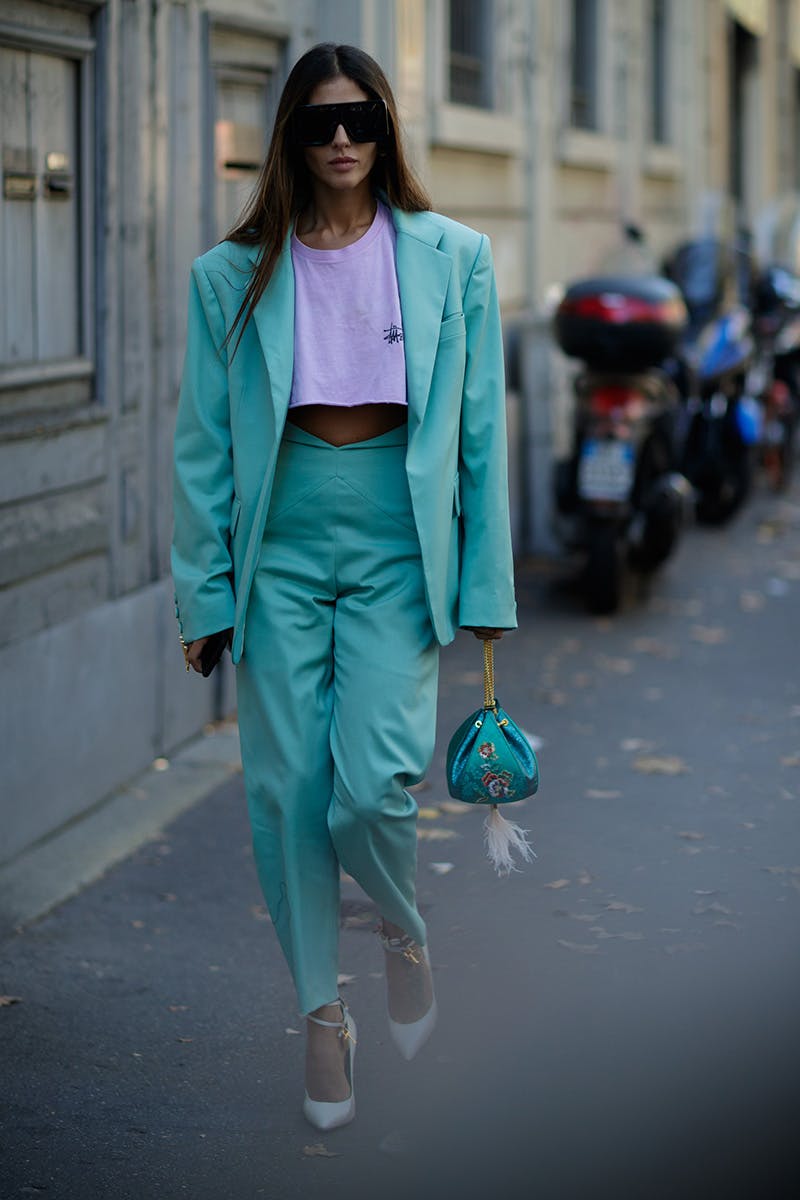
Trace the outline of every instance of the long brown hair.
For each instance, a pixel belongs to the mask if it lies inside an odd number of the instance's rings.
[[[293,143],[291,127],[295,107],[306,103],[317,85],[340,75],[352,80],[371,98],[384,100],[388,109],[389,133],[373,168],[371,182],[374,190],[383,190],[391,204],[408,212],[430,210],[430,199],[408,163],[402,144],[397,108],[390,84],[378,63],[361,49],[348,45],[321,43],[311,48],[294,65],[285,83],[278,105],[270,144],[255,190],[236,224],[227,235],[228,240],[261,247],[261,252],[226,343],[241,322],[237,346],[245,326],[269,282],[291,223],[308,205],[312,196],[311,176],[306,165],[302,148]]]

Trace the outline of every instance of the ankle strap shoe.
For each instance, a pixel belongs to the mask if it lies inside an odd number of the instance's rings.
[[[345,1074],[350,1087],[350,1095],[346,1100],[335,1102],[320,1101],[311,1099],[305,1090],[303,1112],[307,1120],[315,1127],[323,1131],[328,1131],[351,1122],[355,1116],[354,1075],[354,1062],[357,1039],[356,1025],[343,1001],[338,998],[342,1016],[341,1021],[327,1021],[309,1014],[307,1019],[320,1026],[339,1029],[338,1038],[346,1043],[346,1053],[344,1063]]]
[[[438,1012],[435,994],[433,994],[431,1005],[425,1014],[416,1021],[408,1023],[397,1022],[393,1019],[389,1010],[387,997],[387,1013],[390,1036],[402,1056],[408,1061],[413,1059],[431,1035],[436,1025]],[[394,954],[401,954],[413,966],[425,966],[430,973],[430,960],[427,946],[419,946],[408,934],[401,937],[389,937],[378,928],[378,935],[385,951]],[[433,980],[431,974],[431,986],[433,992]]]

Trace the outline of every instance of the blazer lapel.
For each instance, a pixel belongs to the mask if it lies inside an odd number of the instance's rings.
[[[267,287],[255,308],[253,317],[262,349],[268,375],[277,428],[282,428],[288,408],[293,374],[295,282],[291,256],[291,234],[288,234]]]
[[[440,327],[452,265],[450,257],[436,248],[442,233],[435,223],[427,220],[424,213],[408,214],[396,208],[392,211],[397,234],[396,261],[403,330],[409,414],[415,428],[421,423],[427,403],[438,344]]]

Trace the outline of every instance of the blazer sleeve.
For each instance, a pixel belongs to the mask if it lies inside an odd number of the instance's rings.
[[[467,333],[465,378],[462,399],[459,470],[462,530],[458,625],[512,628],[517,626],[508,490],[505,377],[502,344],[502,327],[489,240],[483,235],[464,295],[464,313]]]
[[[186,352],[175,428],[173,489],[174,529],[171,557],[176,613],[182,635],[187,642],[233,626],[235,605],[229,535],[234,486],[226,353],[223,348],[225,329],[222,310],[200,259],[193,264],[190,286]]]

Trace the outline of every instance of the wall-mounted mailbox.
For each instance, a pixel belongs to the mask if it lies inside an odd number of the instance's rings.
[[[71,172],[69,156],[61,152],[51,151],[45,155],[45,171],[43,176],[44,196],[56,199],[69,197],[73,190],[73,176]]]
[[[259,126],[219,119],[215,124],[215,153],[217,174],[226,179],[256,172],[260,169],[264,156],[264,130]]]
[[[4,146],[2,153],[3,179],[3,194],[6,199],[15,200],[34,200],[37,192],[37,183],[34,153],[24,148]]]

